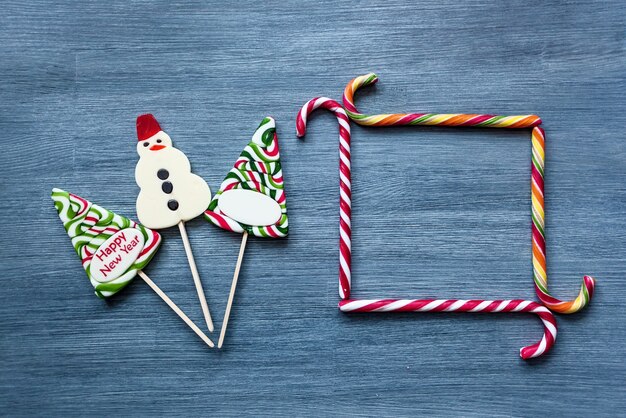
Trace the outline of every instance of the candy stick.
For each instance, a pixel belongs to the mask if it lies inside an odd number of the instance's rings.
[[[188,261],[201,306],[208,328],[210,332],[214,332],[214,327],[206,299],[193,254],[184,224],[181,220],[178,225]]]
[[[189,161],[184,153],[174,147],[168,134],[164,132],[152,114],[144,114],[137,117],[136,124],[138,142],[136,147],[140,158],[135,169],[135,178],[140,190],[136,204],[137,214],[141,223],[153,229],[161,229],[178,225],[194,282],[208,329],[212,332],[214,328],[185,227],[184,223],[202,214],[211,201],[211,190],[202,178],[192,173]]]
[[[142,271],[147,265],[160,247],[161,237],[159,233],[104,208],[76,195],[54,188],[51,195],[60,218],[76,252],[79,257],[97,296],[104,299],[112,296],[120,291],[139,275],[210,347],[214,346],[212,341],[201,332],[198,328]]]
[[[359,88],[377,83],[378,78],[373,72],[350,80],[344,91],[343,102],[348,116],[359,125],[374,126],[412,125],[441,126],[468,126],[502,128],[527,128],[536,126],[541,124],[541,119],[536,115],[524,115],[508,116],[481,114],[441,114],[421,113],[399,114],[379,114],[373,115],[360,113],[354,105],[353,95]]]
[[[218,190],[204,214],[207,221],[225,230],[243,234],[242,240],[218,344],[219,349],[223,344],[248,235],[264,238],[282,238],[288,235],[288,220],[281,161],[275,121],[270,117],[265,117],[254,133],[251,140],[241,152],[232,169],[228,172]]]
[[[373,299],[371,300],[344,300],[339,302],[339,307],[342,312],[465,312],[476,313],[480,312],[487,313],[512,312],[535,313],[541,320],[544,327],[544,334],[540,341],[532,345],[520,348],[520,357],[525,360],[540,356],[550,350],[555,341],[557,333],[557,326],[555,318],[547,308],[535,302],[523,300],[448,300],[422,299],[415,300],[391,299]]]
[[[348,116],[359,124],[369,126],[433,125],[448,126],[467,126],[505,128],[525,128],[534,127],[532,134],[532,155],[531,178],[532,208],[532,249],[533,275],[536,293],[542,303],[555,312],[567,314],[576,312],[582,309],[590,302],[595,286],[595,279],[585,274],[578,296],[572,301],[562,301],[550,295],[548,291],[545,233],[544,186],[545,144],[545,132],[537,126],[541,124],[541,119],[535,115],[508,116],[453,114],[426,114],[422,113],[402,114],[385,114],[373,115],[360,113],[354,105],[353,95],[361,87],[376,83],[378,79],[375,74],[368,74],[356,78],[349,82],[344,91],[344,103]]]
[[[218,344],[218,348],[222,347],[229,319],[233,301],[236,287],[246,245],[247,239],[249,234],[245,230],[242,235],[242,239],[232,282],[224,318],[222,326],[220,333]]]
[[[189,327],[210,347],[214,347],[214,343],[202,332],[194,322],[190,320],[184,312],[161,290],[143,271],[139,270],[137,273],[150,287]]]
[[[339,148],[340,192],[340,211],[339,218],[340,222],[339,235],[339,293],[341,300],[350,298],[351,276],[351,166],[350,141],[351,137],[349,120],[344,110],[338,102],[325,97],[319,97],[309,101],[303,106],[296,119],[296,133],[298,137],[303,138],[306,132],[306,124],[308,115],[316,109],[322,107],[334,113],[339,123]]]
[[[533,275],[536,293],[542,303],[555,312],[564,313],[574,313],[585,307],[592,297],[595,286],[595,279],[585,274],[578,296],[572,301],[562,301],[551,296],[548,292],[545,229],[544,183],[545,155],[545,133],[541,127],[535,127],[532,131],[532,154],[531,177],[532,225],[532,249]]]
[[[406,300],[383,299],[379,300],[341,300],[339,306],[343,312],[370,312],[393,311],[431,312],[446,311],[471,312],[530,312],[539,315],[544,324],[544,336],[539,343],[521,349],[520,354],[523,359],[527,359],[539,356],[548,351],[554,343],[557,331],[556,322],[552,314],[545,308],[535,302],[519,300],[505,301],[497,301],[475,300],[468,301],[452,300]],[[339,175],[347,178],[349,187],[350,171],[350,161],[349,157],[350,133],[349,123],[337,102],[327,98],[315,98],[305,104],[297,115],[297,133],[299,137],[305,134],[308,114],[318,107],[324,107],[335,112],[340,123],[340,164],[345,163]],[[350,225],[351,216],[350,207],[348,199],[347,212],[340,211],[340,222],[346,220],[346,225]],[[341,268],[340,271],[340,294],[343,298],[341,291],[345,288],[349,295],[351,283],[349,279],[346,284],[341,282]],[[349,262],[346,266],[346,277],[351,278]],[[339,203],[343,203],[344,194],[342,194]],[[343,153],[341,149],[342,145],[346,149]],[[345,198],[351,197],[348,193]],[[343,160],[344,154],[347,158]]]

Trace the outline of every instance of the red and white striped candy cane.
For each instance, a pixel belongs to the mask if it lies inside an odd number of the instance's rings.
[[[350,143],[351,135],[349,118],[341,105],[334,100],[324,97],[318,97],[307,102],[298,113],[296,121],[296,135],[301,138],[306,134],[306,124],[308,115],[316,109],[322,107],[334,113],[339,123],[339,158],[340,180],[340,232],[339,246],[340,250],[339,259],[339,294],[341,299],[349,299],[351,289],[351,182]]]
[[[375,299],[371,300],[341,300],[338,306],[342,312],[466,312],[475,313],[524,312],[536,314],[543,322],[544,332],[542,339],[535,344],[521,348],[520,353],[521,358],[525,360],[540,356],[550,350],[555,341],[557,333],[557,324],[554,316],[547,308],[535,302],[523,300],[448,300],[420,299],[416,300],[394,299]]]

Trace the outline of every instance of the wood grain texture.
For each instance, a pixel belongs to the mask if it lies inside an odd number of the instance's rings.
[[[0,413],[12,416],[214,415],[331,416],[616,416],[626,411],[626,310],[626,268],[625,7],[620,1],[523,2],[506,6],[497,1],[415,3],[400,1],[330,2],[155,2],[5,1],[0,12],[0,104],[1,154],[2,290],[0,297]],[[555,348],[545,358],[525,363],[517,357],[517,348],[539,338],[542,326],[532,315],[414,315],[346,316],[337,311],[338,166],[336,122],[331,114],[313,116],[305,142],[295,139],[294,120],[301,104],[318,94],[337,99],[350,78],[373,70],[381,76],[378,87],[358,94],[357,102],[363,111],[481,112],[506,114],[539,113],[547,134],[547,234],[550,289],[558,298],[574,297],[584,273],[598,278],[597,294],[585,312],[558,318],[560,330]],[[434,128],[369,129],[353,128],[353,231],[354,297],[533,298],[530,245],[530,132]],[[106,303],[95,297],[49,199],[51,187],[61,187],[135,219],[135,116],[152,111],[178,147],[189,156],[194,170],[215,190],[264,115],[275,116],[283,158],[291,231],[287,240],[249,240],[224,350],[209,350],[140,279]],[[216,326],[220,328],[240,238],[197,219],[186,225]],[[164,246],[145,271],[199,325],[202,315],[177,229],[164,230]]]

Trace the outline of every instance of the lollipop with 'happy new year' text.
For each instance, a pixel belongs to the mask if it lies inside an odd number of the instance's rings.
[[[288,230],[287,212],[280,155],[274,119],[266,117],[261,123],[222,183],[219,190],[214,197],[204,215],[205,219],[223,229],[243,234],[242,240],[230,292],[225,315],[219,338],[218,347],[222,347],[248,234],[266,238],[281,238],[287,236]]]
[[[136,123],[138,141],[137,150],[140,157],[135,172],[135,178],[140,190],[136,205],[139,222],[151,228],[160,229],[178,225],[202,309],[208,328],[212,332],[214,328],[185,227],[184,223],[202,214],[210,203],[211,193],[208,185],[202,178],[192,173],[189,161],[184,153],[173,147],[171,139],[162,129],[152,114],[145,114],[138,117]]]
[[[142,270],[154,256],[161,243],[161,235],[129,219],[96,205],[85,199],[62,190],[54,188],[51,196],[66,231],[95,290],[95,294],[101,298],[107,298],[119,292],[125,287],[138,275],[161,297],[206,344],[213,348],[213,343],[168,297]]]

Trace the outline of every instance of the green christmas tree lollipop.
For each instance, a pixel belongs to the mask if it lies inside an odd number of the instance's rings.
[[[223,229],[243,234],[242,241],[234,274],[227,306],[218,344],[218,348],[222,347],[247,239],[249,234],[264,238],[281,238],[288,235],[288,219],[279,149],[274,118],[265,117],[222,183],[219,190],[214,197],[204,215],[205,219]]]
[[[288,235],[288,222],[287,211],[279,149],[274,119],[270,117],[265,117],[253,135],[252,139],[244,149],[222,183],[219,190],[214,197],[204,215],[205,219],[223,229],[239,233],[247,233],[258,237],[271,238],[281,238]]]
[[[54,188],[51,196],[61,220],[74,248],[77,253],[98,297],[105,298],[114,295],[130,283],[136,275],[140,276],[209,346],[213,347],[213,343],[168,297],[142,270],[154,256],[161,243],[161,235],[129,219],[114,213],[74,194]]]

